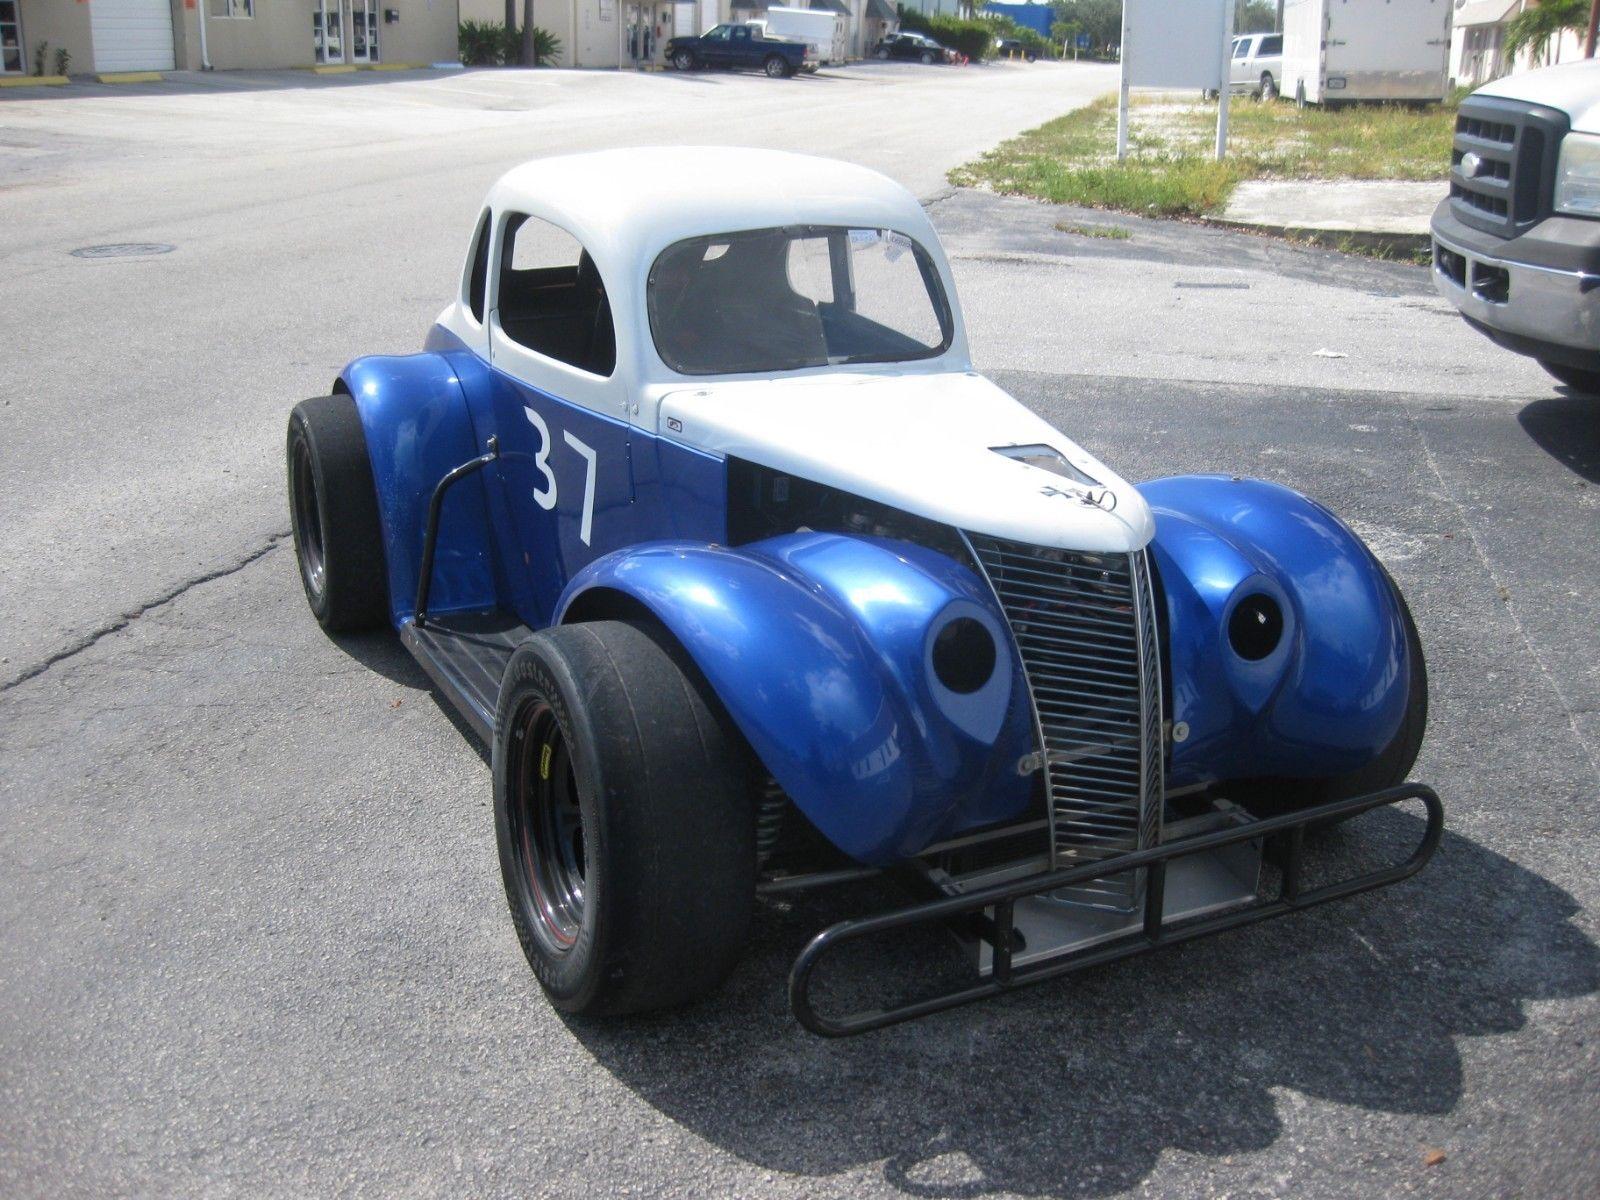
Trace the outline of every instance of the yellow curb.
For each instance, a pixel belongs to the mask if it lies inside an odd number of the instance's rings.
[[[341,65],[323,65],[310,67],[312,73],[323,75],[354,73],[357,68],[352,64],[345,64]]]
[[[156,82],[164,81],[164,77],[160,72],[152,71],[135,71],[137,72],[103,73],[96,75],[100,83],[107,84],[122,84]]]
[[[375,71],[397,71],[426,69],[429,64],[423,63],[379,63],[367,65],[364,69]]]
[[[64,75],[52,75],[50,76],[0,76],[0,88],[28,87],[41,86],[61,86],[69,83],[68,77]]]

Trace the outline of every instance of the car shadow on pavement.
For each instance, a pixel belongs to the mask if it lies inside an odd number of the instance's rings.
[[[1217,1157],[1267,1148],[1284,1133],[1278,1098],[1282,1090],[1377,1113],[1436,1115],[1452,1112],[1463,1094],[1464,1067],[1457,1041],[1522,1029],[1526,1002],[1583,996],[1600,988],[1600,951],[1570,920],[1579,906],[1562,888],[1461,836],[1447,833],[1430,868],[1411,881],[1309,913],[1162,952],[853,1040],[832,1043],[799,1030],[788,1011],[783,991],[788,965],[808,937],[828,923],[893,901],[890,896],[812,898],[791,908],[763,906],[751,954],[721,994],[683,1013],[609,1024],[572,1020],[568,1026],[599,1063],[648,1103],[695,1134],[764,1169],[820,1178],[881,1163],[885,1182],[913,1195],[957,1199],[997,1192],[1066,1197],[1105,1195],[1138,1185],[1166,1150]],[[1413,843],[1421,822],[1387,811],[1318,839],[1334,853]],[[927,977],[927,947],[897,948],[875,955],[868,971],[891,1000],[897,972]]]
[[[1532,440],[1554,458],[1591,483],[1600,483],[1600,397],[1584,395],[1564,386],[1561,396],[1537,400],[1523,408],[1518,414],[1519,423]]]
[[[367,669],[400,686],[416,692],[425,692],[439,711],[487,765],[490,760],[490,750],[451,702],[443,695],[392,631],[386,629],[370,633],[327,635],[333,645]]]

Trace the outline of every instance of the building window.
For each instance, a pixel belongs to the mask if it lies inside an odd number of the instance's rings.
[[[254,14],[253,8],[255,0],[209,0],[210,10],[210,15],[215,18],[252,18]]]
[[[20,19],[20,0],[0,0],[0,73],[22,73],[25,69],[25,49],[21,34]]]

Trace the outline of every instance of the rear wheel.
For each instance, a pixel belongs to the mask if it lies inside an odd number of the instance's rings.
[[[388,619],[387,579],[376,493],[363,430],[355,401],[346,393],[305,400],[290,415],[286,446],[288,491],[292,533],[301,578],[309,606],[323,627],[333,633],[381,627]]]
[[[691,71],[696,67],[695,55],[687,49],[680,49],[673,54],[673,66],[680,71]]]
[[[786,61],[780,55],[771,55],[765,60],[764,69],[767,76],[771,78],[782,78],[788,76],[791,71]]]
[[[888,60],[890,56],[889,51],[885,48],[880,47],[876,52],[876,57],[880,60]]]
[[[496,832],[505,891],[522,949],[552,1003],[573,1014],[606,1015],[667,1007],[696,999],[720,985],[742,950],[753,908],[756,871],[755,826],[747,751],[692,663],[659,630],[629,622],[603,621],[551,628],[534,635],[512,657],[501,688],[493,750]]]
[[[920,61],[925,65],[932,64],[935,60],[934,56],[931,52],[925,51],[921,54]]]
[[[1275,80],[1270,73],[1263,73],[1260,80],[1259,97],[1263,102],[1275,100],[1279,94]]]
[[[1589,370],[1544,360],[1538,360],[1541,366],[1552,376],[1565,385],[1582,394],[1600,396],[1600,371]]]

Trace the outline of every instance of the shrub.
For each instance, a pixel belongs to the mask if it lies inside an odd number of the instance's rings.
[[[994,37],[992,25],[982,21],[966,20],[940,15],[929,17],[914,9],[900,8],[900,28],[907,31],[924,33],[948,48],[957,51],[973,61],[978,61],[988,56],[992,49]]]
[[[59,76],[67,75],[71,57],[69,52],[64,48],[58,48],[55,53],[54,60],[54,73]]]
[[[470,66],[515,65],[520,62],[522,45],[522,30],[499,23],[468,20],[459,23],[458,40],[461,62]],[[536,25],[533,30],[534,42],[534,65],[543,65],[558,56],[562,48],[562,41]]]

